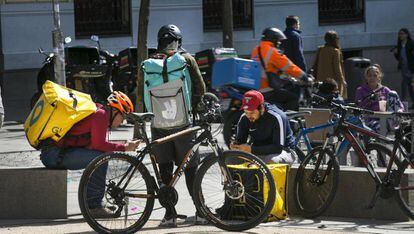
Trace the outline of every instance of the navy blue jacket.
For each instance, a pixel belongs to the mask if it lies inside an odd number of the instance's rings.
[[[265,112],[255,123],[251,123],[245,115],[244,113],[238,122],[236,140],[237,144],[243,144],[247,142],[248,136],[251,136],[252,146],[252,154],[259,155],[280,154],[285,147],[293,148],[295,139],[289,124],[289,121],[285,113],[274,105],[265,102]]]
[[[298,66],[305,72],[307,71],[306,61],[305,60],[303,50],[303,43],[301,35],[301,31],[293,28],[286,28],[284,32],[285,36],[286,34],[287,39],[282,41],[282,47],[284,51],[284,53],[294,64]]]

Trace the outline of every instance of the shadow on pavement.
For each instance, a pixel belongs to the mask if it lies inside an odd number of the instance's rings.
[[[71,223],[86,223],[86,221],[82,218],[70,218],[68,219],[63,219],[59,220],[51,219],[35,219],[7,220],[1,220],[0,225],[1,228],[22,227],[23,226],[45,226],[45,225],[49,226],[53,226]],[[69,217],[71,216],[70,214]]]
[[[334,229],[353,232],[363,229],[392,230],[407,231],[414,231],[414,226],[413,222],[396,222],[392,220],[379,220],[361,219],[343,218],[327,217],[323,217],[323,219],[304,219],[300,217],[290,217],[290,219],[277,222],[269,223],[265,224],[266,226],[289,227],[307,227],[312,226],[322,230],[326,229],[330,230]]]

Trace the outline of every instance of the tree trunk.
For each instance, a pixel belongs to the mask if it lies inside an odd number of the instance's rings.
[[[232,4],[232,0],[224,0],[223,3],[223,12],[222,16],[223,28],[223,47],[228,48],[233,48],[233,15]]]
[[[141,64],[148,56],[147,40],[148,28],[149,10],[150,0],[141,0],[140,6],[137,39],[138,37],[137,48],[137,82],[136,80],[137,86],[136,111],[137,112],[144,112],[143,91],[143,79],[144,79],[142,70],[140,68]],[[134,127],[134,138],[140,138],[138,131],[138,127],[136,124]]]

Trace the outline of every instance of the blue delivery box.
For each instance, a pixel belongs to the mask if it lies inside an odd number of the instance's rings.
[[[253,60],[248,59],[236,58],[230,58],[214,63],[213,67],[212,78],[212,88],[219,88],[225,85],[231,85],[238,86],[244,88],[250,89],[254,89],[258,90],[260,88],[261,72],[260,63]]]

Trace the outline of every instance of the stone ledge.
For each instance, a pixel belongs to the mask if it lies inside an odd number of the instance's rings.
[[[67,218],[67,170],[52,170],[44,168],[8,168],[2,167],[0,170],[0,211],[0,219],[60,219]]]
[[[410,219],[403,213],[394,197],[387,199],[378,198],[375,206],[372,210],[366,208],[370,202],[375,191],[375,183],[365,168],[349,167],[342,166],[340,169],[338,188],[334,200],[328,209],[321,215],[324,216],[355,218],[357,218],[406,221]],[[293,184],[297,169],[297,166],[290,169],[289,175],[288,200],[289,215],[300,215],[294,203]],[[408,173],[406,173],[404,178],[409,184],[414,184],[414,170],[412,170]],[[379,173],[380,176],[384,174],[385,169],[376,169]],[[414,203],[414,197],[412,202]]]

